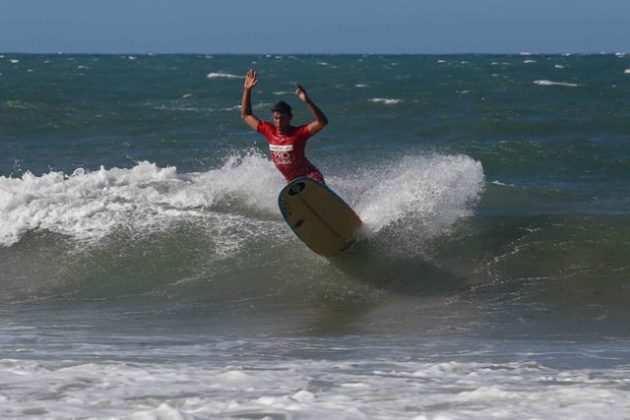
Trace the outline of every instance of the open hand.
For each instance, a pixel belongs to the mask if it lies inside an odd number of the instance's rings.
[[[249,69],[246,75],[244,85],[244,89],[248,90],[253,88],[258,83],[257,74],[253,69]]]
[[[304,88],[300,85],[296,83],[295,85],[296,89],[295,93],[301,101],[305,102],[308,100],[308,96],[307,93]]]

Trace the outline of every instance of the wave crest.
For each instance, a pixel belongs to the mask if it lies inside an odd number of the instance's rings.
[[[0,212],[3,216],[0,222],[0,245],[8,246],[18,241],[25,232],[36,230],[45,230],[84,240],[98,240],[121,226],[129,226],[138,230],[162,226],[176,219],[205,217],[209,211],[220,211],[228,207],[236,214],[252,211],[269,214],[275,209],[274,193],[282,186],[281,178],[274,176],[273,168],[265,158],[255,152],[239,156],[231,156],[221,168],[201,173],[178,174],[176,167],[161,168],[152,163],[144,161],[131,168],[100,168],[97,172],[79,168],[69,175],[60,172],[52,172],[38,176],[27,171],[21,178],[0,177]]]

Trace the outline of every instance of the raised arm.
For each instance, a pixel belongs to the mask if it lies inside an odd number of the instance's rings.
[[[254,130],[257,130],[259,125],[260,121],[252,112],[251,99],[251,92],[253,88],[258,82],[257,75],[253,69],[249,69],[247,73],[245,78],[243,94],[242,98],[241,111],[241,117],[245,123],[249,126]]]
[[[321,130],[328,124],[328,120],[324,113],[317,107],[309,97],[304,88],[300,85],[296,83],[296,95],[307,105],[314,116],[316,120],[308,124],[308,129],[311,134],[315,134]]]

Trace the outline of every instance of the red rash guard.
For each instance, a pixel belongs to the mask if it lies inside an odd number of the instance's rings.
[[[257,131],[265,136],[269,144],[272,161],[288,182],[298,177],[305,176],[324,183],[324,178],[317,168],[311,164],[305,156],[305,149],[306,141],[312,136],[307,125],[302,125],[298,127],[292,127],[291,132],[287,135],[283,135],[278,133],[274,125],[266,121],[261,121],[258,125]]]

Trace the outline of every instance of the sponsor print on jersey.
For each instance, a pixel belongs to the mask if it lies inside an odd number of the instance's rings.
[[[294,163],[294,158],[292,155],[293,149],[293,145],[276,145],[270,144],[269,146],[272,156],[273,161],[277,164],[286,165]]]

